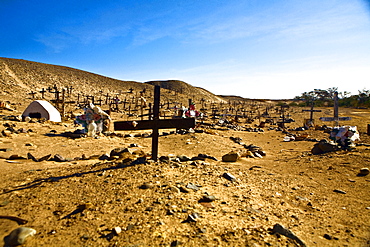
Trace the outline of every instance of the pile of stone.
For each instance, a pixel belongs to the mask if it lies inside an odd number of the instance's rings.
[[[244,143],[240,137],[230,137],[231,140],[238,144],[243,146],[245,149],[229,152],[229,153],[222,156],[222,161],[225,162],[235,162],[242,157],[249,158],[261,158],[264,156],[266,156],[266,152],[262,150],[262,148],[258,146],[251,144],[248,145]]]
[[[338,151],[339,149],[337,145],[336,144],[325,139],[323,139],[321,140],[315,144],[311,151],[311,153],[315,155],[331,152]]]
[[[264,129],[257,127],[258,128],[249,127],[245,127],[244,131],[251,132],[264,132]]]
[[[16,127],[16,124],[9,123],[5,123],[2,125],[6,128],[0,131],[0,137],[8,137],[12,135],[13,134],[17,134],[33,132],[31,129],[19,128]]]

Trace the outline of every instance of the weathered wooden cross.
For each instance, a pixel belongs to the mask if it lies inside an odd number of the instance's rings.
[[[312,102],[311,107],[311,109],[309,110],[302,110],[302,112],[310,112],[310,116],[309,123],[306,124],[311,125],[315,124],[314,123],[313,114],[315,112],[321,112],[321,110],[314,110],[314,102]]]
[[[62,105],[62,109],[61,107],[62,114],[61,112],[62,117],[65,117],[65,104],[76,104],[76,102],[74,101],[67,101],[65,100],[66,96],[65,98],[66,91],[68,91],[68,88],[63,88],[62,91],[62,99],[61,101]]]
[[[175,119],[159,119],[160,91],[160,86],[154,86],[154,97],[153,116],[153,120],[129,121],[118,121],[114,122],[114,130],[141,130],[152,129],[152,159],[156,161],[158,158],[158,140],[159,134],[158,129],[166,129],[175,128],[182,129],[195,128],[195,118]]]
[[[339,117],[338,97],[338,92],[335,92],[334,95],[334,117],[324,117],[318,118],[322,121],[334,121],[336,126],[339,126],[339,121],[348,121],[352,119],[351,117]]]
[[[289,105],[285,104],[280,106],[282,108],[280,109],[281,115],[281,121],[276,122],[281,126],[279,127],[285,128],[285,123],[290,123],[286,121],[285,117],[286,117],[285,113],[285,109],[288,109],[289,107]]]

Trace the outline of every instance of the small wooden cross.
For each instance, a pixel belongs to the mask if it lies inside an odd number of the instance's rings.
[[[103,101],[100,97],[97,101],[97,103],[95,103],[95,105],[102,106],[102,103]]]
[[[159,134],[158,129],[166,129],[175,128],[182,129],[195,128],[195,118],[175,119],[165,119],[159,120],[160,90],[160,86],[154,86],[154,97],[153,116],[153,120],[129,121],[118,121],[114,122],[114,130],[139,130],[152,129],[152,159],[156,161],[158,158],[158,140]]]
[[[285,128],[285,123],[289,123],[285,120],[286,115],[285,114],[285,109],[288,109],[289,107],[290,106],[286,104],[282,104],[284,105],[281,105],[281,110],[280,108],[281,116],[281,121],[278,122],[282,128]]]
[[[36,98],[35,97],[35,94],[37,94],[37,92],[32,91],[28,94],[32,95],[32,99]]]
[[[54,103],[56,104],[56,108],[59,109],[59,103],[63,102],[60,99],[60,95],[61,91],[58,91],[58,89],[56,85],[54,85],[53,89],[55,90],[53,91],[49,91],[49,92],[54,94],[55,95],[55,99],[50,101]]]
[[[201,103],[201,108],[204,109],[204,107],[205,99],[203,98],[202,97],[200,101]]]
[[[106,97],[105,102],[106,106],[107,105],[110,99],[110,97],[108,93],[104,96]]]
[[[310,118],[309,120],[310,124],[314,124],[313,113],[316,112],[321,112],[321,110],[314,110],[314,102],[312,102],[311,107],[311,109],[309,110],[302,110],[302,112],[310,112]]]
[[[43,88],[42,89],[40,92],[42,96],[42,99],[44,99],[44,95],[47,91]]]
[[[95,104],[95,96],[86,96],[86,102],[92,102],[90,103]]]

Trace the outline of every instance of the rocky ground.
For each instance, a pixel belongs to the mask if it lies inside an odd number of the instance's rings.
[[[20,225],[8,216],[18,217],[22,226],[36,229],[36,235],[27,238],[23,246],[370,246],[370,175],[359,176],[360,168],[370,167],[370,137],[366,134],[370,111],[357,109],[341,109],[341,113],[354,119],[346,124],[358,126],[361,140],[353,151],[339,151],[316,155],[310,154],[316,140],[329,137],[323,130],[289,131],[294,134],[309,134],[309,140],[284,142],[285,132],[276,130],[276,126],[265,125],[263,131],[251,132],[244,127],[255,128],[254,124],[239,123],[239,130],[219,125],[199,127],[197,131],[177,134],[165,129],[159,139],[159,162],[150,161],[151,138],[141,134],[148,131],[117,132],[109,136],[73,138],[64,137],[63,133],[72,132],[77,128],[70,120],[62,123],[38,122],[30,123],[13,121],[7,117],[16,113],[7,111],[2,111],[0,147],[0,238],[4,238]],[[235,162],[222,162],[222,156],[232,151],[246,154],[251,144],[263,150],[267,155],[260,158],[241,157]],[[301,125],[307,114],[298,109],[293,116],[297,121],[286,126],[293,129]],[[49,155],[47,162],[39,159]],[[322,114],[327,115],[329,109],[324,109]]]

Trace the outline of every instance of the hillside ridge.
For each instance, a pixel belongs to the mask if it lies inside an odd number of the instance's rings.
[[[163,89],[162,94],[169,100],[176,100],[182,102],[186,102],[190,96],[197,101],[203,99],[210,102],[221,102],[225,100],[220,97],[215,95],[207,90],[193,86],[185,82],[178,80],[167,80],[143,82],[119,80],[86,71],[65,66],[55,65],[19,59],[0,57],[0,87],[2,100],[13,100],[30,101],[41,96],[41,91],[51,87],[64,88],[72,88],[71,97],[77,98],[78,96],[89,95],[100,96],[108,94],[113,96],[118,95],[123,98],[128,91],[138,94],[139,91],[152,89],[154,85],[159,85]],[[45,99],[49,100],[54,98],[54,94],[45,94]],[[146,97],[151,97],[150,92]]]

